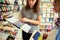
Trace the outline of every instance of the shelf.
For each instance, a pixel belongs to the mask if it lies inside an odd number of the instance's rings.
[[[43,23],[54,23],[52,22],[40,22]]]
[[[52,2],[40,2],[43,3],[54,3]]]
[[[44,18],[56,18],[54,17],[41,17]]]
[[[14,4],[8,5],[6,5],[2,4],[4,5],[0,4],[1,7],[4,7],[13,5]]]
[[[13,10],[9,10],[7,11],[0,11],[3,12],[9,12]]]
[[[49,21],[49,23],[44,22],[46,23],[40,23],[40,25],[52,25]]]
[[[9,3],[4,3],[0,2],[0,4],[5,5],[12,5],[10,3],[8,4]]]

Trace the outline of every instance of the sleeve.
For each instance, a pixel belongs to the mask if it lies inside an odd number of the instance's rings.
[[[22,7],[21,13],[21,17],[24,17],[24,7]]]
[[[38,13],[38,15],[42,15],[43,13],[41,7],[40,10]]]
[[[40,10],[37,15],[37,17],[40,16],[40,19],[39,20],[41,20],[43,13],[41,9]],[[37,19],[38,19],[38,18]]]

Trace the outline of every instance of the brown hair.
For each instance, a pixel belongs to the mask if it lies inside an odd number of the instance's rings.
[[[37,0],[34,6],[33,7],[33,11],[36,13],[38,13],[40,8],[39,9],[40,1],[41,0]],[[27,10],[31,9],[30,8],[28,2],[28,0],[25,8]]]
[[[54,5],[54,11],[56,12],[60,12],[60,0],[54,0],[53,7]]]

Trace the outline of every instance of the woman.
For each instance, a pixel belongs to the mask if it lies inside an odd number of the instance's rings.
[[[29,33],[27,33],[23,31],[23,40],[29,40],[29,39],[31,35],[34,30],[38,30],[39,29],[38,26],[40,24],[41,14],[42,14],[39,7],[40,3],[39,5],[40,1],[41,0],[27,0],[27,3],[25,7],[24,6],[21,12],[22,16],[20,20],[22,22],[24,22],[31,26],[31,31],[30,29]]]
[[[60,18],[57,18],[57,22],[55,23],[57,27],[57,31],[56,38],[55,40],[60,40]]]
[[[57,27],[57,32],[55,40],[60,40],[60,0],[54,0],[54,11],[58,13],[58,15],[57,22],[55,23]]]

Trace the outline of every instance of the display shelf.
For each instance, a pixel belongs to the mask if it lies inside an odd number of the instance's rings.
[[[54,0],[41,0],[41,2],[54,2]]]
[[[1,4],[4,5],[2,4],[8,5],[12,5],[10,3],[8,4],[9,3],[4,3],[0,2],[0,4]]]
[[[8,3],[0,2],[0,14],[3,16],[3,19],[11,18],[11,16],[14,17],[18,19],[20,18],[20,11],[17,11],[14,9],[14,7],[17,8],[15,7],[16,5],[13,4],[11,3],[11,4],[10,3],[8,4]],[[22,30],[17,28],[16,26],[10,23],[8,21],[6,22],[6,20],[5,20],[5,22],[3,22],[4,20],[2,20],[2,22],[3,24],[1,24],[1,22],[0,22],[0,32],[2,32],[7,34],[7,33],[10,34],[10,36],[14,37],[15,39],[18,40],[18,39],[16,39],[16,38],[18,38],[19,35],[19,40],[22,39]],[[13,0],[10,0],[10,1],[13,1]],[[22,5],[19,5],[19,6],[22,6]],[[1,0],[0,0],[1,1]],[[15,1],[15,0],[14,0]],[[13,3],[14,3],[14,2]],[[5,15],[6,14],[6,15]],[[8,22],[8,23],[7,22]],[[12,25],[13,25],[13,26]],[[4,36],[4,35],[3,35]],[[16,37],[16,38],[15,38]],[[8,39],[7,40],[8,40]]]
[[[0,7],[0,12],[8,12],[12,11],[12,7],[10,6],[3,5],[1,6]]]
[[[42,3],[54,3],[52,2],[43,2],[45,1],[41,2]]]
[[[11,35],[13,35],[14,38],[17,34],[19,30],[19,32],[23,31],[19,29],[12,24],[6,21],[2,21],[0,25],[0,32],[7,33]],[[20,36],[21,36],[21,35],[20,34]]]
[[[4,7],[13,5],[15,4],[11,4],[7,5],[5,4],[0,4],[0,7]]]
[[[43,14],[42,12],[42,17],[40,25],[40,29],[45,29],[49,30],[49,25],[52,27],[50,28],[51,30],[54,26],[54,19],[58,17],[58,14],[53,11],[54,6],[53,5],[54,0],[41,0],[40,2],[40,6],[42,10]]]
[[[3,12],[9,12],[13,10],[8,10],[6,11],[0,11]]]

